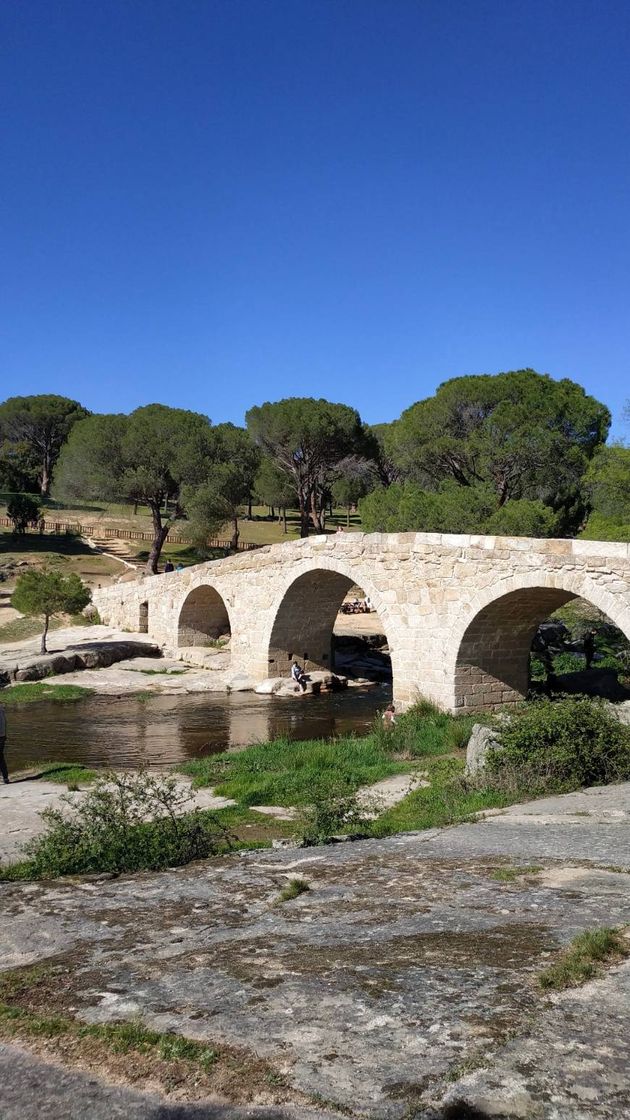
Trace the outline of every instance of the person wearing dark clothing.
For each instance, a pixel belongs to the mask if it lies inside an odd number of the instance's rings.
[[[174,571],[174,567],[173,563],[169,560],[166,561],[164,568],[164,573],[169,573]]]
[[[291,674],[292,678],[300,687],[303,693],[305,693],[307,688],[307,677],[301,666],[296,662],[294,662],[291,669]]]
[[[591,630],[585,636],[583,642],[583,651],[585,656],[587,669],[591,669],[595,651],[595,632]]]
[[[8,771],[5,758],[6,732],[6,718],[4,705],[0,704],[0,771],[4,784],[9,784],[9,780]]]

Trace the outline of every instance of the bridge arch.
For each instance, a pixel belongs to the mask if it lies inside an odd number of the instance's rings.
[[[335,623],[344,599],[351,588],[356,585],[369,597],[388,639],[394,676],[396,655],[391,643],[394,624],[387,606],[383,602],[380,594],[355,566],[323,558],[299,566],[301,570],[296,575],[295,566],[276,597],[264,643],[270,676],[288,676],[292,662],[297,659],[308,670],[334,670],[333,634]]]
[[[181,647],[202,646],[207,644],[209,640],[214,640],[231,634],[231,625],[228,610],[224,599],[214,586],[207,584],[199,584],[188,592],[179,609],[177,628],[177,645]]]
[[[510,579],[476,597],[452,635],[449,644],[451,655],[448,675],[453,683],[453,708],[457,711],[482,711],[518,702],[526,696],[529,684],[529,657],[533,640],[540,623],[561,606],[575,598],[584,599],[599,609],[630,639],[630,605],[586,576],[561,573],[533,573]]]

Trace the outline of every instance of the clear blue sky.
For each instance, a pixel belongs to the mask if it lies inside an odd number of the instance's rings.
[[[319,395],[355,404],[368,421],[390,420],[449,376],[529,367],[576,380],[612,407],[621,434],[621,405],[630,394],[630,4],[623,0],[161,0],[3,0],[0,10],[2,137],[0,396],[50,391],[75,397],[96,411],[124,411],[156,399],[241,423],[248,405],[291,395]]]

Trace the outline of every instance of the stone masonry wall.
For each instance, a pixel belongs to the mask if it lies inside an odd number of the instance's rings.
[[[372,534],[350,533],[306,538],[132,583],[121,583],[94,593],[94,601],[104,621],[119,628],[138,631],[146,602],[148,634],[170,651],[187,640],[186,608],[180,633],[180,616],[190,593],[205,586],[217,593],[205,599],[225,626],[218,597],[222,599],[232,635],[232,668],[258,682],[285,663],[291,654],[319,664],[330,645],[330,630],[348,584],[357,584],[370,596],[384,626],[391,650],[395,701],[404,708],[422,694],[448,710],[476,710],[518,699],[526,686],[527,656],[536,625],[558,606],[578,595],[601,609],[630,639],[630,545],[621,543],[434,534]],[[213,624],[198,617],[193,629]]]

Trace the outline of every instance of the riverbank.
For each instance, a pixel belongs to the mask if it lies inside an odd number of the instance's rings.
[[[48,685],[76,686],[104,696],[130,696],[138,692],[176,696],[201,693],[257,692],[269,695],[280,690],[283,696],[301,698],[301,691],[290,679],[259,682],[233,671],[228,640],[202,647],[183,647],[168,655],[141,633],[131,633],[100,624],[58,627],[49,637],[49,653],[41,656],[39,637],[0,643],[0,682],[8,684],[45,679]],[[375,683],[352,671],[353,658],[344,653],[344,675],[340,674],[333,681],[331,673],[312,673],[308,692],[326,691],[330,687],[370,687]],[[375,616],[340,616],[339,638],[347,643],[353,636],[361,644],[368,635],[380,637],[380,625]],[[360,671],[370,670],[370,660],[364,656],[357,661]]]

